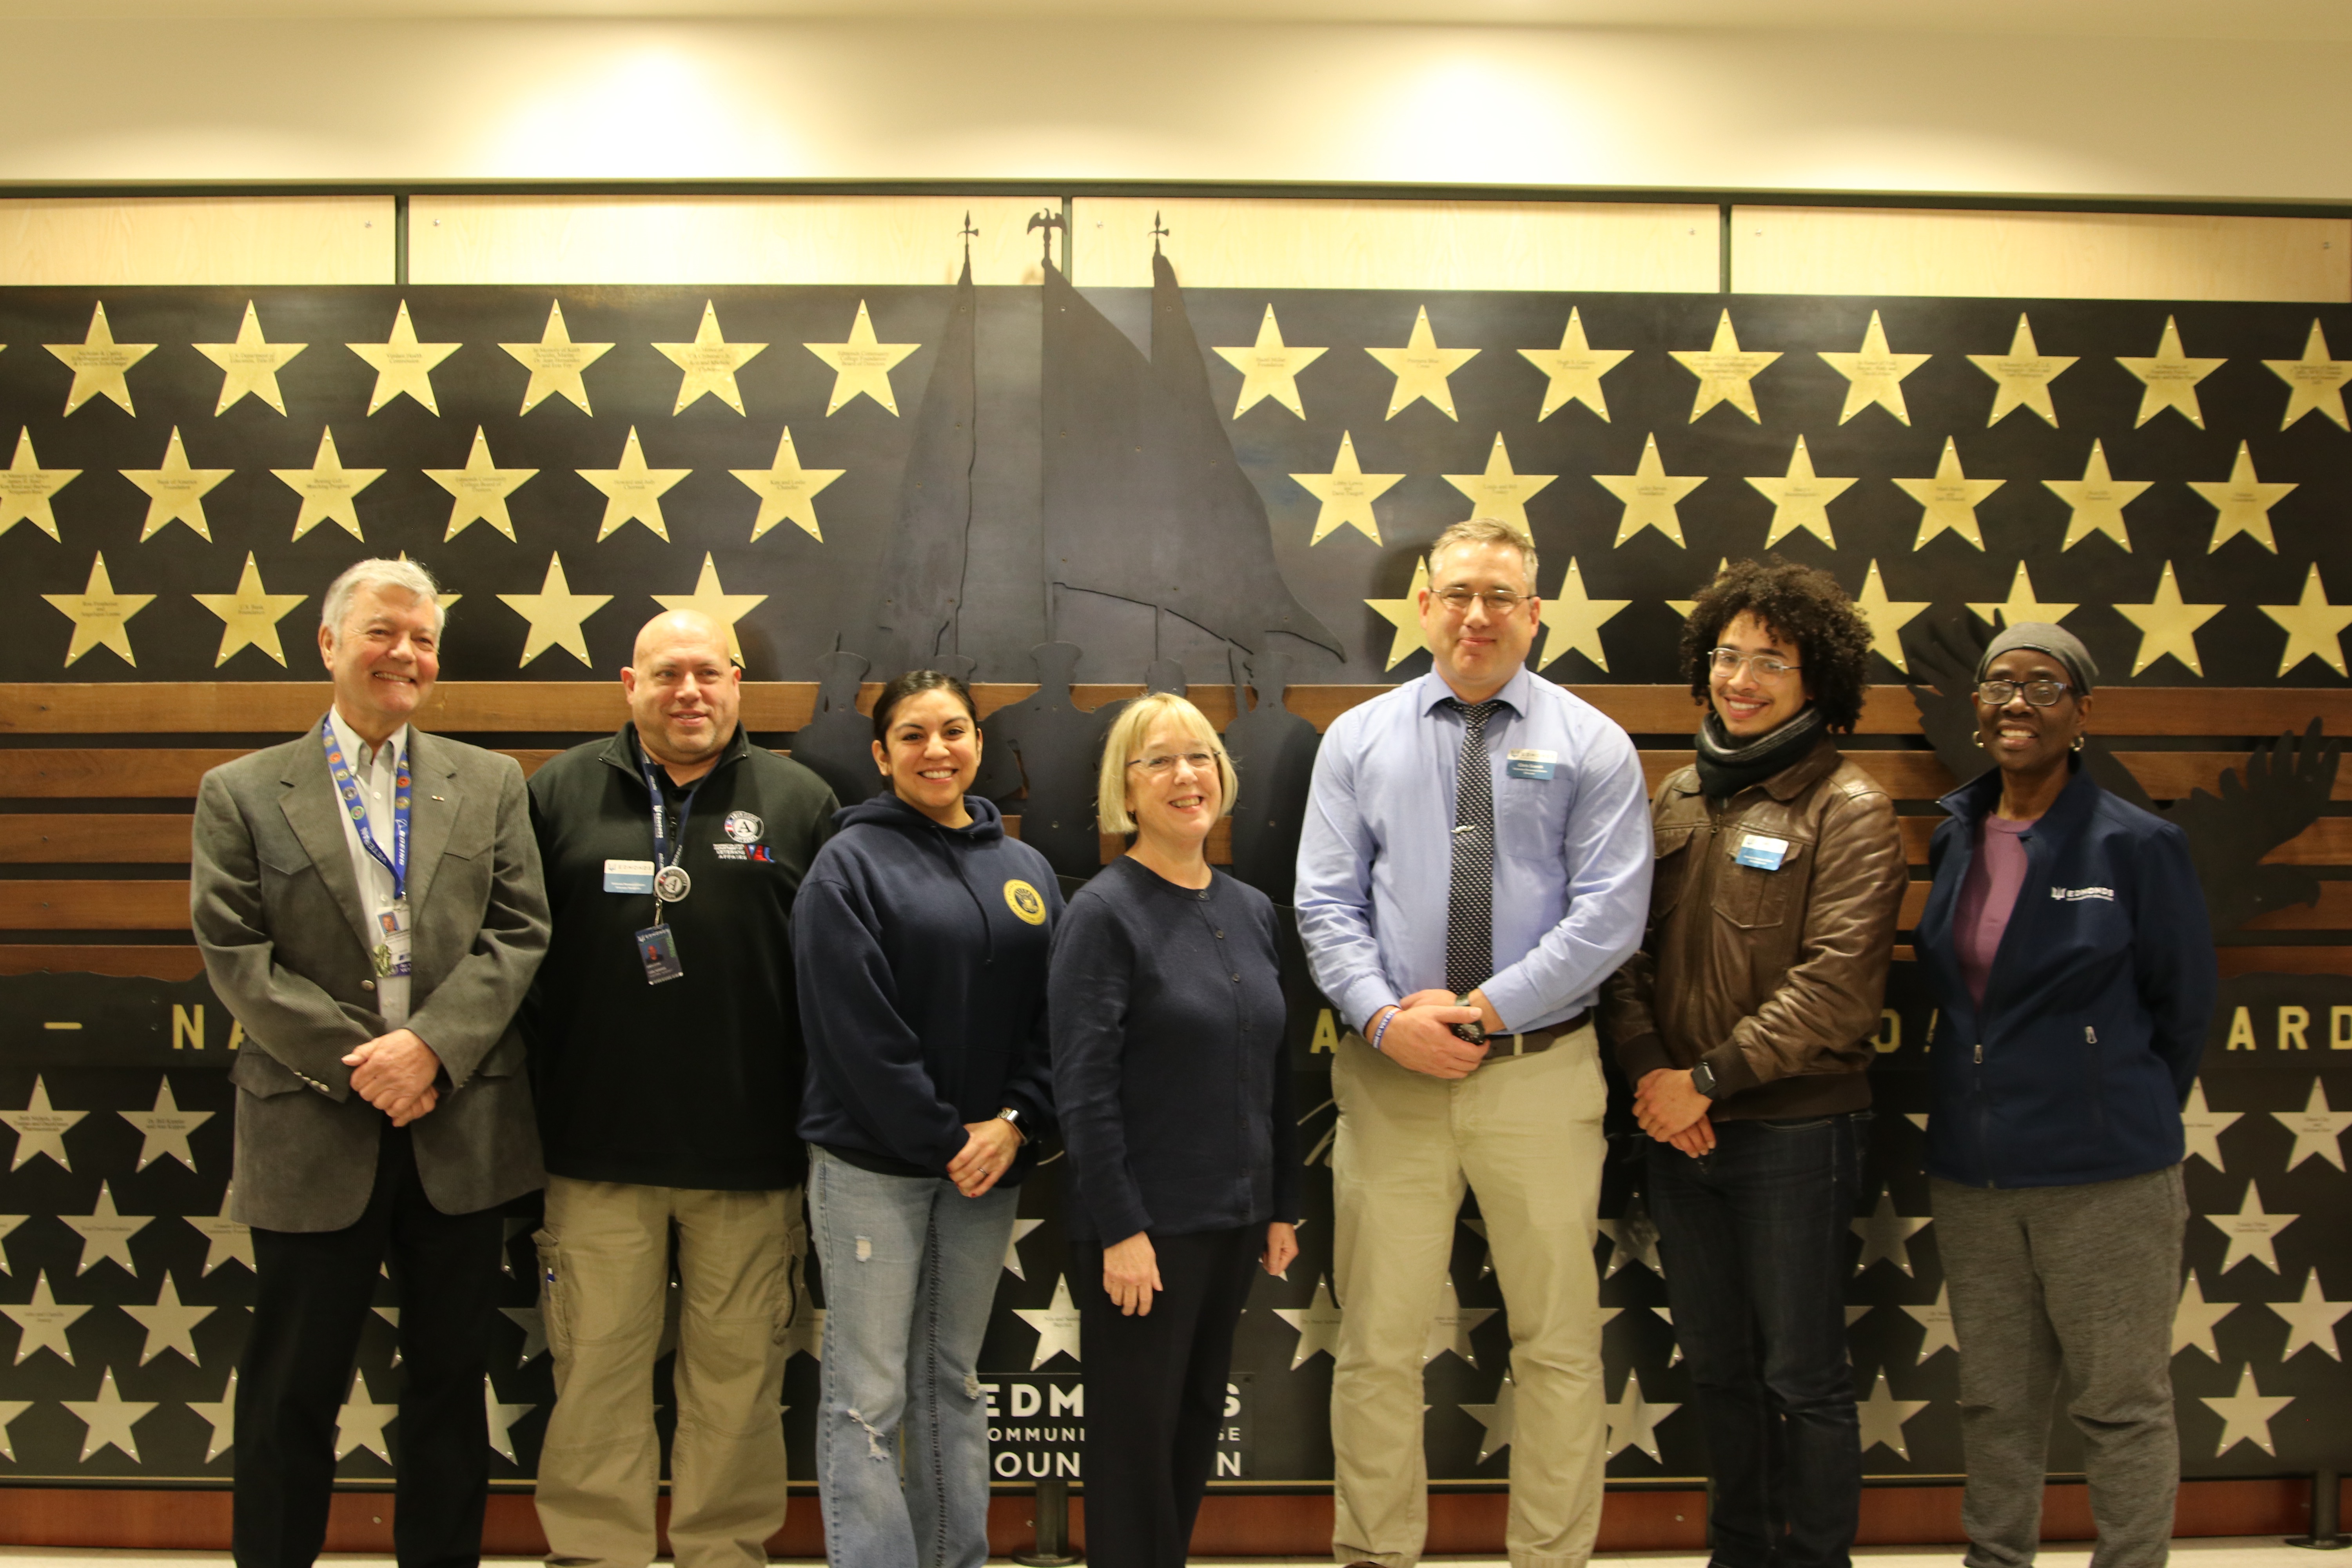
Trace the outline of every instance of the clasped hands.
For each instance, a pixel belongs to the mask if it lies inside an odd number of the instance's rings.
[[[353,1070],[349,1080],[352,1090],[388,1116],[394,1127],[406,1126],[436,1109],[438,1094],[434,1085],[442,1065],[437,1056],[421,1037],[404,1026],[364,1043],[340,1060]]]
[[[1695,1089],[1688,1069],[1654,1068],[1643,1075],[1637,1087],[1633,1111],[1643,1130],[1654,1139],[1694,1157],[1711,1152],[1716,1142],[1709,1113],[1712,1101]]]
[[[1469,1006],[1458,1004],[1454,992],[1425,988],[1402,999],[1381,1037],[1381,1052],[1408,1069],[1447,1080],[1464,1079],[1482,1064],[1489,1047],[1465,1040],[1454,1032],[1457,1026],[1476,1020],[1490,1036],[1505,1032],[1503,1020],[1481,990],[1471,991]],[[1380,1018],[1375,1015],[1371,1030],[1381,1032]]]

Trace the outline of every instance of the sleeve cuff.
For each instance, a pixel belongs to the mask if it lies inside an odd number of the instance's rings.
[[[1613,1049],[1618,1064],[1631,1084],[1637,1086],[1644,1076],[1651,1071],[1663,1068],[1671,1068],[1674,1065],[1664,1047],[1662,1037],[1653,1031],[1618,1043]]]
[[[1763,1080],[1753,1069],[1736,1044],[1726,1044],[1706,1054],[1705,1059],[1713,1069],[1718,1092],[1714,1097],[1718,1102],[1738,1093],[1759,1086]]]

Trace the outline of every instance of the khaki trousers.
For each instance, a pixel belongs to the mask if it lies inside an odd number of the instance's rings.
[[[659,1458],[651,1377],[665,1324],[673,1226],[682,1299],[674,1377],[677,1417],[672,1447],[670,1540],[678,1568],[733,1568],[768,1563],[764,1546],[786,1517],[787,1482],[779,1404],[795,1283],[807,1244],[801,1188],[756,1192],[689,1190],[550,1177],[545,1196],[546,1227],[538,1234],[541,1300],[557,1394],[539,1462],[536,1503],[553,1563],[644,1568],[655,1556]]]
[[[1425,1543],[1426,1513],[1422,1350],[1443,1293],[1465,1187],[1476,1192],[1507,1313],[1516,1396],[1507,1548],[1513,1568],[1582,1568],[1594,1545],[1602,1497],[1606,1425],[1593,1245],[1605,1143],[1601,1126],[1606,1092],[1590,1026],[1535,1057],[1493,1058],[1462,1080],[1443,1080],[1403,1069],[1350,1033],[1340,1044],[1332,1071],[1339,1118],[1332,1163],[1336,1216],[1335,1284],[1342,1310],[1330,1422],[1336,1462],[1334,1559],[1413,1568]]]

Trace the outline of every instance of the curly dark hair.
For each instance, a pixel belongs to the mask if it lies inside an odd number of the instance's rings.
[[[1831,731],[1850,732],[1860,717],[1867,689],[1868,657],[1873,643],[1869,626],[1847,593],[1827,572],[1775,558],[1731,563],[1699,590],[1685,623],[1680,645],[1681,664],[1694,698],[1704,707],[1710,700],[1711,654],[1729,624],[1743,613],[1752,614],[1779,637],[1795,642],[1811,699]]]

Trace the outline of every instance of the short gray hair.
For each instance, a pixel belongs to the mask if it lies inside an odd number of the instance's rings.
[[[1425,558],[1433,563],[1441,552],[1456,546],[1507,545],[1517,550],[1522,558],[1529,594],[1538,594],[1538,553],[1532,539],[1527,533],[1501,521],[1487,517],[1475,517],[1447,526],[1432,544]]]
[[[436,612],[435,633],[437,637],[446,619],[446,611],[438,603],[438,584],[423,564],[404,559],[370,558],[358,561],[336,577],[326,591],[321,608],[320,626],[331,637],[339,637],[355,595],[363,587],[391,587],[432,602]]]

